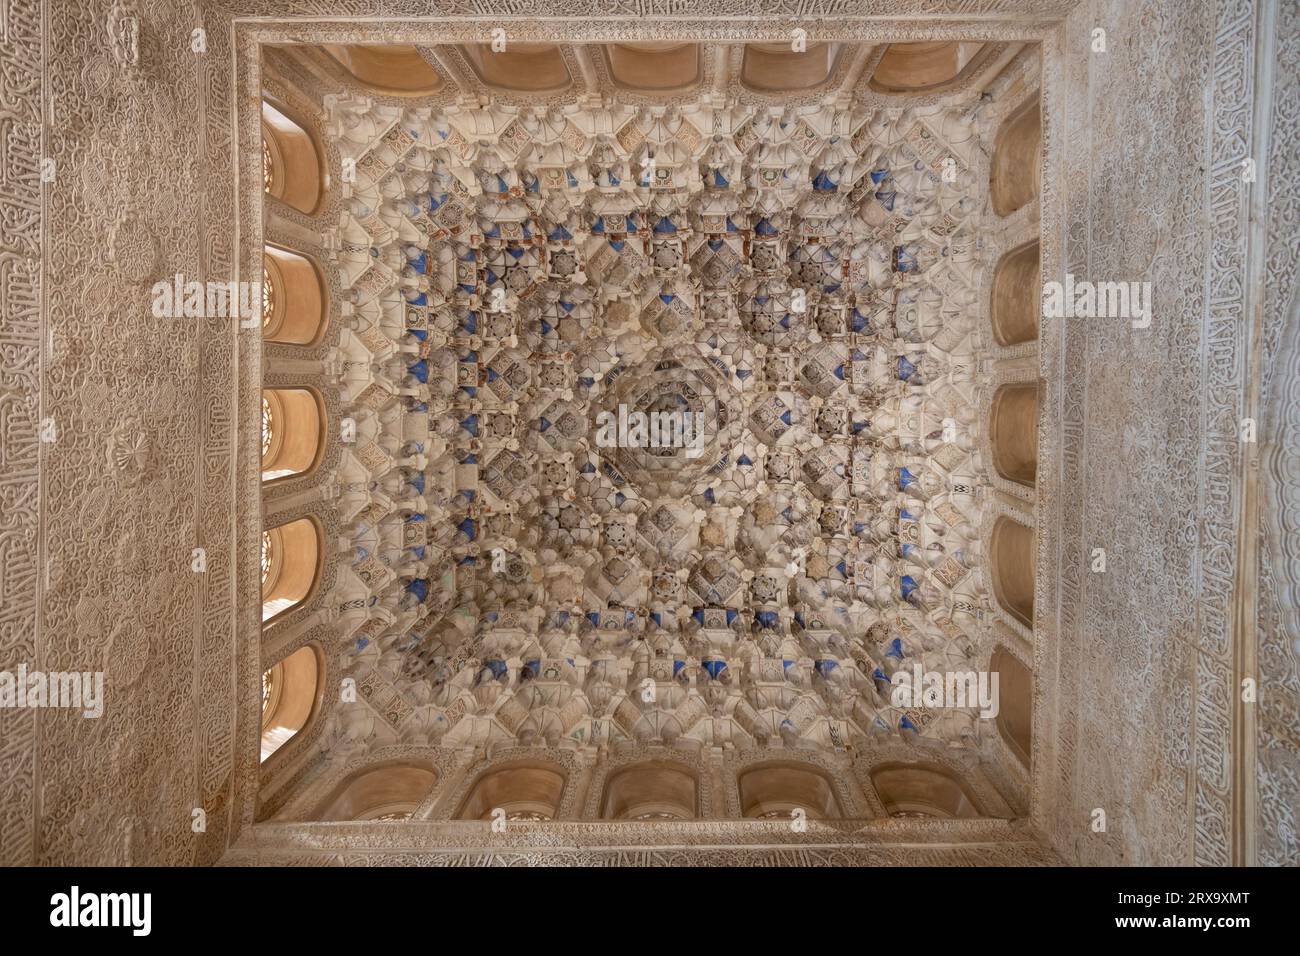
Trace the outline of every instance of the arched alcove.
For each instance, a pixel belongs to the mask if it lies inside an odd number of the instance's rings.
[[[875,92],[897,93],[910,92],[932,92],[943,88],[958,80],[985,45],[981,43],[935,42],[890,43],[877,63],[868,85]]]
[[[267,482],[306,474],[316,467],[324,447],[325,412],[319,394],[309,388],[277,388],[262,390],[262,481]]]
[[[1002,738],[1021,763],[1028,767],[1030,762],[1032,735],[1032,712],[1033,676],[1029,669],[1013,654],[1000,647],[992,655],[989,668],[991,672],[998,674],[998,693],[999,709],[995,721]]]
[[[1002,608],[1027,627],[1033,627],[1035,572],[1034,534],[1031,528],[1004,516],[998,518],[994,525],[989,548],[989,556],[995,595]]]
[[[421,55],[416,46],[403,44],[345,45],[325,45],[324,50],[348,72],[360,84],[377,92],[401,96],[429,95],[440,90],[444,84],[437,71]]]
[[[281,247],[267,244],[264,248],[263,273],[263,338],[267,341],[299,345],[310,345],[318,341],[326,329],[328,318],[328,300],[322,272],[310,258]]]
[[[601,819],[649,820],[662,819],[693,819],[699,814],[696,777],[684,767],[658,761],[618,770],[607,779],[602,797]]]
[[[1032,489],[1035,485],[1037,471],[1039,390],[1037,383],[1017,383],[1000,386],[995,392],[991,403],[989,432],[995,469],[1001,477]]]
[[[700,81],[700,59],[699,44],[674,41],[659,42],[634,42],[606,44],[604,48],[609,64],[611,75],[616,83],[631,89],[642,90],[686,89]]]
[[[313,137],[304,126],[292,119],[276,106],[264,99],[262,103],[262,131],[265,192],[307,215],[313,215],[320,205],[324,192],[324,179],[322,153]]]
[[[311,519],[303,518],[264,531],[262,542],[262,618],[264,627],[276,618],[297,606],[310,594],[319,576],[323,557],[319,526]]]
[[[875,768],[870,775],[871,783],[890,817],[904,817],[973,818],[981,815],[963,783],[941,767],[922,764],[889,764]]]
[[[747,769],[738,776],[738,784],[742,814],[749,818],[765,818],[788,819],[794,810],[802,809],[809,819],[831,819],[843,817],[843,813],[831,783],[821,772],[799,765],[776,764]]]
[[[487,771],[476,780],[456,815],[457,819],[474,820],[490,820],[495,809],[503,810],[507,820],[531,821],[552,820],[558,813],[566,778],[565,773],[558,767],[548,764],[526,764],[498,768]]]
[[[993,210],[998,216],[1007,217],[1039,196],[1042,158],[1042,131],[1039,98],[1036,94],[1005,119],[995,138],[994,152],[990,169],[990,193]]]
[[[494,52],[489,44],[470,44],[461,48],[466,59],[481,81],[490,86],[514,92],[531,92],[554,91],[568,87],[573,82],[568,67],[558,45],[546,43],[510,43],[503,52]]]
[[[363,820],[394,820],[409,819],[410,815],[432,791],[437,782],[437,775],[431,768],[410,764],[398,763],[368,768],[349,777],[325,800],[317,817],[324,821]]]
[[[260,760],[264,761],[287,743],[308,724],[319,709],[323,663],[320,650],[314,645],[305,645],[263,673],[263,711]]]
[[[992,284],[991,313],[994,338],[1001,346],[1011,346],[1037,340],[1039,333],[1039,317],[1043,302],[1039,257],[1039,241],[1036,239],[1002,255],[995,269]]]
[[[745,44],[741,70],[741,81],[749,88],[762,92],[778,92],[810,89],[827,82],[834,70],[842,45],[829,42],[811,42],[803,52],[792,51],[790,43],[776,43],[763,42]]]

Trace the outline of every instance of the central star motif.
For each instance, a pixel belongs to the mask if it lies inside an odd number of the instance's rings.
[[[594,448],[605,457],[646,497],[683,497],[703,491],[743,434],[740,396],[727,373],[690,346],[678,346],[654,351],[641,362],[624,370],[593,407],[592,430]],[[668,423],[683,426],[670,436]],[[618,425],[612,432],[607,426],[612,423]]]

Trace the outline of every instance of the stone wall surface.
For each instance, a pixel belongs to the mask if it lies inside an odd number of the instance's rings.
[[[1295,151],[1274,124],[1294,123],[1295,18],[1284,3],[1084,3],[1070,15],[1065,30],[1063,139],[1054,145],[1061,167],[1062,256],[1058,275],[1152,282],[1156,316],[1148,330],[1121,320],[1072,320],[1043,351],[1044,375],[1058,382],[1052,430],[1059,437],[1062,496],[1049,520],[1059,528],[1059,630],[1053,765],[1038,767],[1046,824],[1062,854],[1086,864],[1226,864],[1251,859],[1245,832],[1258,825],[1259,862],[1296,862],[1295,804],[1294,467],[1278,438],[1295,415],[1293,352],[1277,342],[1288,322],[1294,327]],[[1241,440],[1243,420],[1254,415],[1261,379],[1281,393],[1260,425],[1261,451],[1272,448],[1270,485],[1277,497],[1253,520],[1255,446]],[[1254,629],[1255,519],[1282,532],[1266,546],[1260,571],[1271,606]],[[1253,674],[1260,684],[1259,717],[1235,690]],[[1107,30],[1107,54],[1090,52],[1092,28]],[[1097,547],[1107,550],[1106,573],[1092,573],[1089,557]],[[1089,827],[1095,807],[1107,811],[1107,833]],[[1254,791],[1252,726],[1263,754]]]

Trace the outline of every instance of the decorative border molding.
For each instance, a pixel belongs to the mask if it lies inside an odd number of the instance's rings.
[[[911,865],[980,866],[1056,865],[1060,862],[1014,822],[994,820],[876,820],[808,821],[806,832],[796,833],[782,821],[708,821],[682,821],[510,823],[503,832],[493,833],[487,823],[469,822],[383,824],[371,823],[263,824],[246,832],[221,862],[225,865],[422,865],[426,866],[507,865],[718,866]]]

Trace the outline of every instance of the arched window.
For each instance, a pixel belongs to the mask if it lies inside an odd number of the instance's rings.
[[[323,176],[321,154],[314,139],[303,126],[264,99],[262,103],[262,125],[264,189],[268,194],[307,215],[312,215],[317,211],[323,197]]]
[[[1004,516],[998,518],[994,525],[989,550],[994,591],[999,604],[1013,617],[1027,627],[1033,627],[1035,572],[1034,532],[1019,522]]]
[[[697,83],[701,77],[699,44],[676,41],[649,41],[605,44],[604,50],[614,82],[631,89],[652,90],[685,89]]]
[[[1042,158],[1042,132],[1039,99],[1036,95],[1010,115],[1003,123],[996,136],[990,172],[990,191],[993,210],[998,216],[1007,217],[1039,196]]]
[[[304,255],[276,246],[268,245],[264,247],[263,274],[262,328],[264,340],[299,345],[310,345],[318,341],[324,333],[328,320],[328,299],[322,273],[313,261]]]
[[[1020,383],[1000,386],[996,391],[991,404],[990,421],[990,438],[995,469],[1001,477],[1029,488],[1035,487],[1038,445],[1037,432],[1039,405],[1039,386],[1035,383]]]
[[[738,777],[738,783],[742,812],[745,817],[767,819],[790,819],[792,811],[802,810],[809,819],[839,819],[843,814],[831,784],[821,772],[804,767],[789,765],[771,765],[746,770]]]
[[[263,389],[262,396],[262,480],[266,482],[307,473],[317,465],[324,445],[325,416],[319,395],[313,389],[301,388]]]
[[[262,618],[264,626],[275,618],[300,604],[311,592],[319,575],[322,553],[319,528],[314,520],[303,518],[269,529],[262,536]]]
[[[551,765],[531,764],[497,768],[486,772],[475,782],[457,814],[457,819],[476,820],[490,820],[495,809],[502,809],[507,820],[528,821],[553,820],[558,812],[566,778],[560,769]]]
[[[326,45],[323,49],[359,83],[377,92],[401,96],[428,95],[442,89],[443,82],[436,70],[423,58],[415,46],[398,44],[370,45]]]
[[[972,64],[985,46],[981,43],[935,42],[890,43],[878,62],[868,85],[873,91],[891,93],[916,92],[933,92],[954,84],[977,66]]]
[[[745,44],[740,77],[745,86],[760,92],[781,92],[811,89],[828,82],[845,45],[835,42],[811,42],[802,53],[793,51],[789,43],[760,42]]]
[[[870,773],[871,783],[889,816],[903,818],[971,818],[981,816],[964,785],[942,768],[920,764],[891,764],[879,766]]]
[[[260,760],[265,761],[304,728],[319,709],[321,674],[324,666],[319,651],[314,645],[306,645],[263,673],[263,710]]]
[[[559,46],[549,43],[511,43],[506,51],[494,52],[488,44],[466,44],[461,49],[471,68],[483,83],[501,89],[517,92],[537,92],[561,90],[571,85],[572,78]]]
[[[262,284],[262,300],[261,304],[262,314],[262,327],[264,331],[271,323],[274,316],[276,300],[276,291],[274,281],[269,268],[264,262]]]
[[[668,763],[652,762],[631,767],[615,772],[606,782],[602,799],[601,818],[630,820],[693,819],[698,815],[697,786],[695,776],[683,768]]]
[[[996,265],[992,286],[991,312],[994,338],[1000,345],[1009,346],[1037,340],[1039,333],[1039,318],[1043,300],[1039,258],[1039,241],[1035,239],[1031,242],[1005,253]]]
[[[1001,737],[1022,764],[1029,767],[1032,737],[1032,712],[1033,678],[1028,668],[1013,654],[1000,647],[991,656],[990,671],[998,674],[998,697],[999,709],[995,720]]]
[[[324,803],[317,819],[328,821],[359,820],[380,820],[389,821],[409,819],[412,813],[434,789],[438,777],[433,770],[422,766],[406,764],[390,764],[360,771],[341,784]]]

